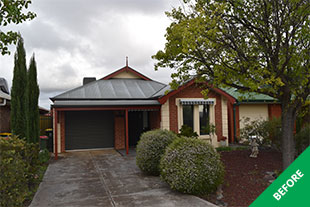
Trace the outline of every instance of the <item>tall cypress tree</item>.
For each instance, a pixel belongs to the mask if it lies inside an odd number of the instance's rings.
[[[39,109],[38,105],[39,91],[39,87],[37,81],[37,72],[35,59],[34,54],[30,60],[30,64],[29,69],[27,75],[26,99],[26,105],[27,131],[26,138],[27,136],[27,141],[31,143],[37,143],[39,140]]]
[[[11,127],[13,134],[17,135],[21,138],[24,138],[26,134],[26,96],[25,91],[27,78],[26,57],[24,46],[24,40],[20,37],[18,41],[17,46],[16,52],[14,58],[14,68],[12,85],[11,94]]]

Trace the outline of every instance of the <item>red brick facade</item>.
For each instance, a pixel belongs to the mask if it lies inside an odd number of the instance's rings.
[[[239,106],[236,106],[235,110],[236,116],[236,136],[239,137],[240,135],[240,117],[239,110]]]
[[[0,132],[5,133],[5,132],[9,132],[11,131],[10,128],[10,107],[6,105],[7,106],[0,106]]]
[[[60,128],[61,138],[61,152],[65,152],[65,112],[60,112],[59,114],[60,126],[61,130]]]
[[[178,133],[178,114],[176,102],[176,98],[203,98],[203,96],[201,93],[202,89],[193,84],[177,93],[169,98],[169,108],[170,126],[170,130],[175,132]],[[210,91],[209,96],[209,98],[216,98],[215,113],[215,117],[216,133],[219,141],[222,139],[222,114],[221,97],[220,95],[212,91]]]
[[[233,104],[229,103],[228,104],[227,112],[228,116],[228,138],[230,143],[233,142],[234,142],[234,126],[233,117],[234,119],[233,114]]]
[[[116,114],[115,113],[114,124],[114,148],[117,149],[124,149],[125,147],[125,120],[124,116],[119,116]]]
[[[149,114],[149,119],[150,129],[153,130],[151,129],[156,129],[160,128],[160,111],[150,111]]]
[[[282,104],[270,104],[269,103],[268,108],[269,119],[274,117],[278,118],[281,117],[282,110],[281,105]]]

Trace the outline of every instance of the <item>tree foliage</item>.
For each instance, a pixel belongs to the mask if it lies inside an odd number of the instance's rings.
[[[37,71],[36,66],[35,57],[33,56],[30,61],[30,64],[29,69],[27,75],[26,99],[26,118],[27,126],[26,137],[28,142],[31,143],[38,143],[39,139],[39,109],[38,105],[39,91],[39,87],[37,81]]]
[[[17,135],[21,138],[26,137],[26,94],[25,92],[27,79],[26,56],[24,46],[24,42],[22,38],[19,38],[17,45],[17,49],[14,58],[14,66],[12,86],[11,93],[11,129],[13,134]]]
[[[20,37],[17,44],[17,49],[15,54],[14,65],[13,79],[11,93],[11,125],[12,133],[22,138],[26,138],[27,142],[32,143],[37,143],[39,140],[39,110],[38,105],[39,91],[39,87],[37,81],[37,73],[36,64],[34,56],[30,59],[30,64],[28,72],[26,66],[26,55],[24,47],[24,40]]]
[[[17,42],[19,34],[17,32],[9,31],[5,31],[4,28],[10,24],[18,24],[23,22],[27,20],[32,20],[36,15],[32,12],[28,11],[27,13],[24,13],[24,10],[28,8],[29,4],[31,4],[31,0],[0,0],[0,51],[2,55],[9,54],[8,45],[12,44]]]
[[[164,51],[159,51],[152,57],[158,60],[154,68],[165,67],[172,68],[176,70],[172,76],[174,85],[186,81],[192,74],[197,75],[199,81],[207,81],[215,86],[228,86],[233,87],[243,92],[251,91],[268,95],[277,99],[282,103],[282,136],[284,169],[294,160],[293,127],[296,115],[310,93],[310,2],[305,0],[231,0],[227,1],[213,0],[183,0],[183,7],[174,9],[166,14],[174,21],[167,29],[166,38],[167,42]]]

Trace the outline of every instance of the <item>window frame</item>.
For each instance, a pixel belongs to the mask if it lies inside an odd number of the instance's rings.
[[[200,129],[199,110],[199,105],[193,105],[194,107],[193,112],[194,126],[193,130],[199,135],[199,138],[204,139],[212,139],[210,138],[217,140],[217,136],[215,132],[214,136],[213,134],[200,135]],[[176,98],[176,102],[178,114],[178,133],[181,128],[183,124],[183,106],[184,105],[180,104],[180,99],[184,100],[188,99],[189,100],[205,100],[201,98]],[[215,125],[215,113],[216,99],[214,98],[209,98],[206,100],[211,101],[213,101],[213,104],[208,104],[209,106],[209,123]]]

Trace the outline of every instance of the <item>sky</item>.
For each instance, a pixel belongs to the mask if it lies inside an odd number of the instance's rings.
[[[167,84],[171,81],[171,69],[164,69],[154,70],[155,61],[151,57],[159,50],[163,50],[166,42],[165,37],[166,29],[172,21],[165,15],[165,11],[171,11],[171,9],[180,5],[180,0],[88,0],[33,0],[28,10],[35,12],[38,16],[33,20],[17,25],[12,25],[0,29],[19,31],[24,39],[24,44],[26,51],[27,66],[32,55],[35,54],[40,91],[39,106],[49,109],[52,102],[48,99],[82,84],[83,77],[92,77],[101,78],[125,66],[126,55],[128,56],[129,66],[154,80]],[[0,56],[0,77],[6,78],[10,89],[12,84],[14,61],[15,45],[11,45],[10,49],[11,55]]]

